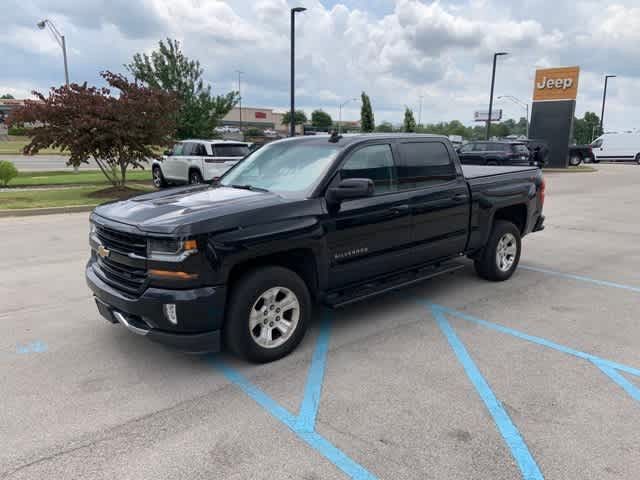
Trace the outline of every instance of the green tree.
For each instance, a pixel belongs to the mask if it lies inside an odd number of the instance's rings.
[[[10,181],[18,175],[18,171],[14,164],[11,162],[3,160],[0,160],[0,185],[7,186]]]
[[[318,129],[324,130],[328,130],[333,125],[333,121],[331,116],[327,113],[320,109],[317,109],[312,112],[311,117],[311,122],[312,126]]]
[[[590,112],[585,112],[585,113],[582,119],[574,118],[573,134],[576,144],[586,144],[591,143],[594,138],[600,134],[599,126],[600,120],[597,114]]]
[[[33,155],[46,148],[58,148],[67,150],[70,154],[67,164],[76,167],[93,157],[107,179],[116,187],[125,186],[127,167],[140,168],[150,159],[160,158],[156,146],[168,146],[172,143],[175,132],[175,117],[173,113],[178,109],[178,100],[174,94],[159,89],[146,87],[137,82],[131,82],[124,76],[102,71],[102,76],[111,88],[100,88],[72,83],[68,86],[52,88],[47,96],[34,91],[37,101],[27,100],[24,105],[11,112],[8,124],[30,123],[34,125],[30,130],[31,140],[23,149],[25,155]],[[117,90],[119,95],[113,95],[111,89]]]
[[[295,110],[295,125],[303,125],[307,123],[308,119],[304,111],[302,110]],[[284,113],[282,120],[282,125],[290,125],[291,119],[290,110]]]
[[[361,131],[365,133],[372,132],[374,131],[375,125],[374,117],[370,100],[369,96],[363,91],[361,95]]]
[[[13,95],[9,94],[4,94],[0,96],[0,99],[15,99],[15,97]]]
[[[225,116],[237,103],[239,99],[238,92],[234,91],[221,95],[212,95],[210,85],[205,85],[203,78],[203,71],[198,60],[191,60],[183,54],[178,41],[167,38],[165,42],[161,40],[158,48],[149,55],[145,53],[136,53],[131,63],[125,66],[136,78],[150,87],[163,90],[175,94],[180,101],[180,107],[176,114],[177,131],[176,136],[181,139],[188,138],[209,138],[214,136],[214,131],[219,119]]]
[[[377,132],[385,133],[389,133],[393,132],[393,125],[389,122],[385,121],[378,125],[375,130]]]
[[[405,109],[403,127],[403,131],[406,132],[415,132],[416,130],[416,123],[414,118],[413,111],[407,107]]]

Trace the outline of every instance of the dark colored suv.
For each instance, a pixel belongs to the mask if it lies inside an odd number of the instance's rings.
[[[458,149],[458,154],[462,164],[481,165],[513,165],[524,166],[535,165],[534,161],[531,157],[530,152],[525,143],[516,141],[474,141],[466,144]]]

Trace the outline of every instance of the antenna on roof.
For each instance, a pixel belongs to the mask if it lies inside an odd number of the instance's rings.
[[[329,139],[329,142],[332,143],[338,143],[338,142],[342,137],[343,139],[342,135],[338,134],[336,130],[333,130]]]

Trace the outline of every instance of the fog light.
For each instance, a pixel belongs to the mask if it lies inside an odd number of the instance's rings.
[[[165,316],[167,319],[169,321],[175,325],[177,325],[177,316],[176,305],[174,304],[165,304],[163,307]]]

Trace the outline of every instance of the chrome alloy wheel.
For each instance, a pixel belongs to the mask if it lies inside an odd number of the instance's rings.
[[[297,327],[300,316],[300,303],[293,291],[284,287],[273,287],[262,293],[252,306],[249,318],[249,331],[254,342],[264,348],[272,349],[283,345],[293,334]]]
[[[160,188],[162,185],[162,176],[161,172],[159,168],[153,168],[152,173],[153,183],[155,187]]]
[[[499,240],[496,250],[496,260],[498,268],[503,272],[508,272],[515,262],[517,251],[517,242],[515,236],[511,233],[505,233]]]

